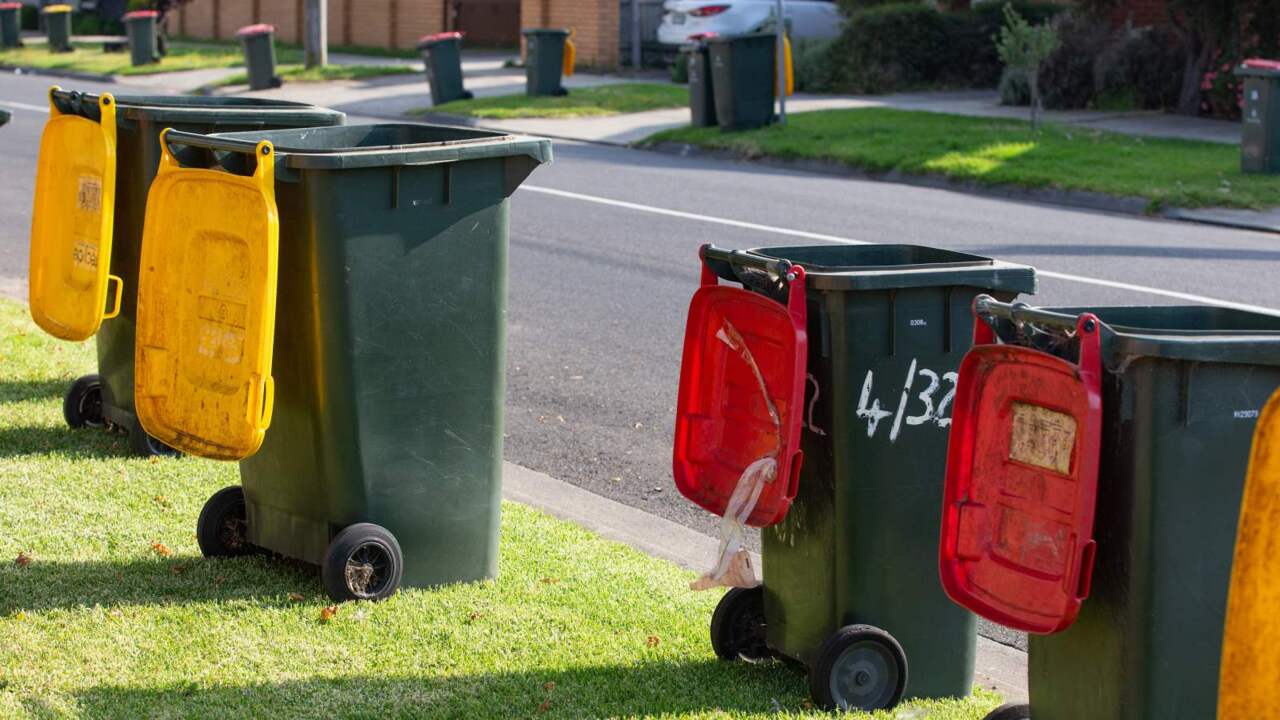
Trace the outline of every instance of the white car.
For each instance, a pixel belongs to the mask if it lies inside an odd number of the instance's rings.
[[[776,9],[776,0],[667,0],[663,5],[665,12],[657,31],[658,41],[667,45],[682,45],[688,43],[690,36],[711,32],[721,35],[737,35],[755,32],[770,23]],[[792,39],[830,39],[839,35],[843,18],[836,4],[828,0],[786,0],[784,7]]]

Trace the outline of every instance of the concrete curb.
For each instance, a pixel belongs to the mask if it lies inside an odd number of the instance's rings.
[[[113,83],[117,82],[116,76],[112,75],[65,70],[37,68],[0,64],[0,71],[41,76],[56,77],[90,82]]]
[[[710,566],[718,550],[718,541],[674,522],[595,494],[542,473],[504,461],[503,494],[506,499],[539,509],[559,518],[578,524],[608,539],[626,544],[650,555],[673,562],[687,569],[701,571]],[[1027,657],[1025,652],[979,635],[975,668],[975,685],[998,691],[1010,702],[1027,702]],[[760,555],[753,553],[753,562],[760,568]]]

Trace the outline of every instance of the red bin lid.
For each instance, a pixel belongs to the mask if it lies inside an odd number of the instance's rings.
[[[1243,61],[1242,66],[1251,69],[1259,69],[1280,71],[1280,60],[1273,60],[1258,58],[1251,58]]]
[[[23,4],[19,2],[0,2],[0,10],[17,10],[22,8]]]
[[[975,344],[959,367],[946,471],[939,569],[944,589],[954,602],[989,620],[1028,633],[1047,634],[1063,631],[1073,623],[1089,591],[1095,546],[1093,535],[1101,429],[1101,383],[1099,322],[1089,313],[1078,318],[1076,332],[1082,349],[1079,366],[1040,350],[1014,345],[997,345],[990,327],[978,317]]]
[[[137,10],[129,12],[122,16],[122,20],[126,21],[134,19],[151,18],[159,17],[159,12],[155,10]]]
[[[673,471],[677,487],[684,496],[715,515],[725,516],[737,486],[767,459],[776,461],[771,480],[767,477],[745,524],[761,528],[783,520],[795,496],[802,455],[799,444],[806,377],[807,345],[804,270],[792,265],[787,307],[754,291],[719,285],[716,275],[704,265],[703,282],[691,301],[686,328],[675,429]]]
[[[464,33],[457,31],[451,31],[449,32],[443,32],[425,35],[419,38],[417,44],[420,45],[447,40],[460,39],[464,38]]]
[[[273,25],[262,23],[241,27],[236,33],[237,37],[265,34],[270,33],[274,33],[275,29]]]

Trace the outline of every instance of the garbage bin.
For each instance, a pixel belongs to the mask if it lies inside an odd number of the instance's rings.
[[[708,127],[717,125],[714,90],[711,67],[708,40],[717,37],[717,33],[701,33],[690,37],[691,43],[682,50],[687,56],[689,99],[691,115],[691,125],[695,127]]]
[[[267,24],[256,24],[240,28],[236,34],[241,43],[245,59],[245,63],[249,79],[250,90],[260,90],[281,87],[282,79],[276,75],[276,58],[274,46],[274,26]]]
[[[525,67],[526,71],[526,91],[528,96],[557,96],[569,94],[562,84],[565,61],[565,45],[570,33],[564,29],[526,29],[521,31],[526,41]]]
[[[1043,720],[1198,720],[1215,717],[1228,586],[1250,444],[1260,410],[1280,383],[1280,317],[1206,306],[1170,307],[1032,308],[979,298],[974,311],[1004,344],[1042,351],[1023,356],[1074,359],[1094,334],[1101,374],[1099,443],[1092,447],[1075,432],[1083,426],[1041,413],[1020,432],[1012,404],[1013,429],[986,432],[987,443],[1003,443],[1012,449],[973,447],[967,453],[979,457],[996,451],[1033,472],[972,516],[971,527],[980,528],[960,554],[970,557],[1001,552],[1039,570],[1041,579],[1053,578],[1058,561],[1085,540],[1046,518],[1071,516],[1080,505],[1068,471],[1078,462],[1097,462],[1098,481],[1092,533],[1097,548],[1080,580],[1059,574],[1068,592],[1084,600],[1072,625],[1029,637],[1029,706],[1007,709],[997,717]],[[951,458],[958,453],[970,379],[961,374]],[[1081,321],[1093,317],[1094,330],[1082,338]],[[1038,607],[1028,595],[1022,611]],[[1011,448],[1023,444],[1029,458]],[[1074,447],[1076,462],[1064,462]]]
[[[974,616],[950,603],[936,580],[939,505],[956,365],[969,345],[972,321],[968,303],[984,289],[1007,299],[1036,289],[1034,269],[964,253],[910,245],[827,245],[729,251],[705,245],[700,254],[709,273],[780,301],[786,297],[788,270],[803,267],[807,299],[807,366],[799,368],[808,392],[800,409],[802,462],[795,497],[782,521],[762,529],[763,587],[730,590],[712,618],[712,644],[721,659],[766,657],[776,652],[807,664],[814,701],[826,708],[888,708],[904,697],[964,696],[971,691],[976,637]],[[702,423],[678,407],[676,444],[694,455],[675,454],[677,485],[688,486],[703,482],[699,475],[681,480],[682,468],[722,461],[725,446],[740,442],[741,414],[763,404],[740,395],[755,385],[749,378],[738,391],[725,391],[725,422]],[[775,341],[753,342],[750,328],[739,329],[753,357],[789,352]],[[685,356],[680,395],[699,372]],[[693,339],[718,328],[688,329],[686,354]]]
[[[7,48],[22,47],[20,13],[23,6],[20,2],[1,2],[0,7],[0,47]]]
[[[1280,707],[1280,634],[1280,624],[1276,617],[1276,608],[1280,607],[1280,556],[1275,551],[1280,545],[1280,394],[1279,390],[1269,401],[1260,416],[1255,434],[1240,514],[1226,614],[1217,720],[1254,720],[1263,709]]]
[[[709,41],[716,115],[723,130],[743,130],[768,125],[775,121],[774,109],[776,76],[776,35],[772,33],[758,33],[745,35],[712,37]]]
[[[453,100],[470,99],[474,96],[464,89],[460,50],[463,34],[459,32],[445,32],[421,37],[416,48],[423,57],[433,105],[439,105]]]
[[[1247,173],[1259,173],[1274,174],[1280,173],[1280,61],[1257,59],[1244,60],[1235,74],[1244,79],[1242,119],[1242,170]]]
[[[71,16],[73,9],[71,5],[65,4],[57,4],[43,7],[40,14],[45,18],[48,46],[51,52],[71,52]]]
[[[260,450],[240,463],[242,486],[215,494],[202,513],[197,535],[205,556],[235,555],[255,546],[321,566],[327,591],[334,600],[385,598],[400,585],[419,587],[489,578],[496,574],[503,429],[508,197],[536,166],[551,159],[551,142],[473,129],[422,125],[389,124],[202,136],[169,132],[170,145],[212,149],[252,168],[251,156],[274,157],[274,195],[278,206],[280,274],[277,287],[274,334],[274,414]],[[203,242],[193,231],[174,227],[174,252]],[[247,306],[245,328],[266,308]],[[233,273],[225,291],[235,292],[239,277]],[[194,305],[175,314],[201,316]],[[249,400],[249,412],[258,412],[256,398]]]
[[[38,326],[65,340],[82,341],[96,335],[98,373],[78,378],[64,397],[64,417],[71,428],[116,426],[129,433],[131,449],[142,455],[172,454],[172,450],[147,435],[137,423],[134,398],[134,353],[137,280],[147,194],[160,160],[159,133],[169,127],[192,131],[239,130],[342,124],[343,113],[293,102],[246,98],[178,96],[113,96],[65,91],[55,86],[50,91],[51,116],[42,137],[36,184],[30,260],[30,311]],[[120,316],[103,323],[104,308],[118,305]],[[76,148],[74,158],[64,149]]]
[[[128,33],[131,61],[134,66],[150,64],[160,61],[160,54],[158,49],[156,27],[159,15],[159,11],[149,10],[140,10],[126,13],[122,18]]]
[[[11,112],[4,109],[0,109],[0,127],[6,125],[11,119]]]

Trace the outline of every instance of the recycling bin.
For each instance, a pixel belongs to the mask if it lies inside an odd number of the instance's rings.
[[[733,446],[752,439],[742,433],[772,416],[800,424],[799,460],[782,455],[774,482],[795,497],[762,522],[763,586],[729,590],[712,616],[711,643],[721,659],[758,659],[779,654],[807,665],[812,698],[824,708],[873,709],[892,707],[902,698],[965,696],[972,690],[976,637],[974,616],[952,604],[936,581],[939,505],[956,367],[970,342],[973,321],[968,305],[978,293],[991,292],[1007,299],[1036,290],[1034,269],[959,252],[911,245],[825,245],[730,251],[704,245],[704,292],[710,275],[781,303],[801,277],[806,286],[804,303],[787,302],[787,307],[806,312],[807,361],[784,373],[779,363],[792,352],[776,331],[757,335],[754,320],[741,322],[737,331],[759,368],[770,401],[757,400],[754,373],[728,384],[720,402],[677,408],[675,474],[682,493],[707,481],[700,467],[741,469],[742,462],[771,444],[768,432],[753,436],[758,448],[739,456]],[[711,384],[740,360],[694,363],[689,348],[701,337],[729,331],[714,324],[687,330],[680,398],[698,375]],[[803,389],[799,405],[782,392],[798,379]]]
[[[172,455],[174,451],[144,432],[137,421],[134,391],[136,294],[147,195],[160,161],[159,134],[168,127],[191,131],[242,130],[341,124],[346,116],[335,111],[292,102],[247,98],[176,96],[119,96],[65,91],[55,86],[50,90],[51,114],[41,141],[32,226],[29,309],[39,327],[63,340],[82,341],[96,336],[98,372],[75,380],[64,398],[64,417],[71,428],[116,426],[129,434],[131,450],[142,455]]]
[[[461,43],[463,35],[461,32],[446,32],[422,37],[418,42],[417,49],[423,58],[432,99],[432,105],[438,105],[461,99],[471,99],[474,95],[464,89],[463,77],[461,65]]]
[[[776,76],[776,35],[771,32],[734,36],[718,36],[709,39],[712,82],[715,102],[715,113],[722,130],[739,130],[762,127],[775,121],[774,107]]]
[[[0,109],[0,127],[4,126],[10,121],[12,116],[10,111],[4,109]]]
[[[71,5],[65,4],[47,5],[41,9],[41,15],[45,20],[45,28],[48,41],[48,46],[51,52],[71,52],[71,16],[73,9]]]
[[[714,87],[711,68],[708,40],[715,37],[717,33],[701,33],[690,38],[693,42],[682,50],[687,56],[689,103],[691,115],[691,125],[695,127],[709,127],[718,125],[715,104]]]
[[[23,6],[20,2],[1,2],[0,7],[0,47],[7,48],[14,48],[22,46],[20,13]]]
[[[1024,358],[1001,371],[1021,374],[1025,358],[1078,361],[1082,373],[1099,372],[1097,429],[1063,392],[1057,408],[1045,392],[1040,410],[1028,411],[1012,396],[1005,413],[963,418],[974,381],[966,358],[957,394],[952,456],[1001,457],[1001,464],[1019,466],[1020,481],[1006,484],[1003,493],[975,493],[958,505],[974,530],[954,554],[946,550],[949,523],[944,519],[942,558],[957,556],[979,562],[984,555],[1004,555],[1004,566],[1023,565],[1042,581],[1059,577],[1060,589],[1081,603],[1061,616],[1064,622],[1035,630],[1029,637],[1029,705],[1008,707],[988,718],[1051,720],[1196,720],[1215,717],[1228,590],[1250,445],[1261,409],[1280,383],[1280,317],[1207,306],[1161,307],[1034,308],[979,297],[974,312],[1002,345],[980,344],[973,352],[990,354],[993,348],[1020,346]],[[997,427],[985,434],[987,445],[960,452],[964,440],[963,425]],[[1089,492],[1076,467],[1096,462],[1096,492]],[[1023,615],[1043,608],[1037,596],[1027,593],[1017,605]],[[1074,521],[1082,514],[1093,514],[1091,538]],[[1024,374],[1023,393],[1043,378]]]
[[[509,197],[538,164],[551,161],[551,141],[465,128],[400,124],[208,135],[170,132],[165,136],[184,166],[211,207],[237,207],[250,191],[231,187],[265,172],[256,163],[273,163],[280,269],[272,303],[239,298],[263,297],[255,278],[266,261],[227,256],[208,307],[226,303],[230,312],[207,311],[194,301],[173,312],[180,332],[184,323],[208,324],[210,337],[227,327],[245,330],[245,355],[257,352],[248,335],[262,338],[261,319],[274,316],[271,396],[239,394],[239,410],[223,415],[243,424],[244,414],[270,413],[270,427],[258,451],[240,462],[241,485],[217,493],[202,511],[196,535],[206,556],[231,556],[261,548],[320,566],[327,592],[334,600],[386,598],[400,586],[424,587],[496,576],[502,460]],[[198,352],[199,330],[192,329],[195,352],[173,353],[174,342],[158,349],[162,376],[147,381],[175,398],[187,390],[212,395],[240,358],[226,353],[217,368]],[[206,238],[236,232],[270,251],[270,212],[229,221],[212,212],[201,215],[217,233],[204,235],[175,211],[160,235],[170,239],[174,261],[205,256]],[[210,151],[232,172],[207,172],[218,160]],[[193,429],[223,432],[194,419]]]
[[[1234,73],[1244,79],[1242,115],[1242,170],[1247,173],[1280,174],[1280,61],[1257,59],[1248,59]]]
[[[261,90],[281,87],[282,81],[276,73],[276,57],[274,45],[274,26],[267,24],[256,24],[240,28],[236,34],[242,45],[249,82],[250,90]]]
[[[159,12],[152,10],[140,10],[127,13],[121,17],[127,31],[132,65],[136,66],[150,64],[158,62],[160,57],[157,41],[157,25]]]
[[[521,31],[526,41],[525,67],[526,71],[526,91],[528,96],[556,96],[569,94],[561,82],[564,73],[566,46],[570,32],[564,29],[526,29]]]

